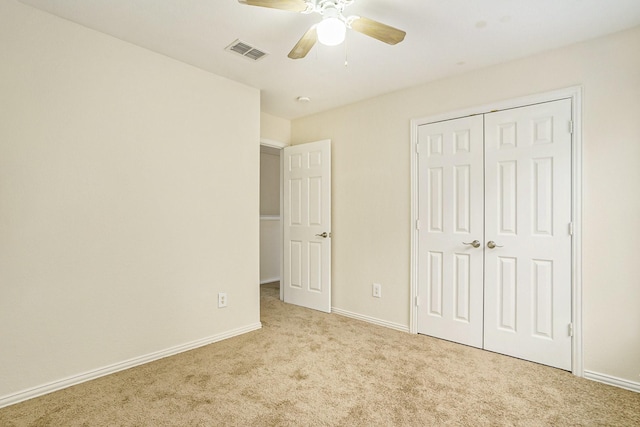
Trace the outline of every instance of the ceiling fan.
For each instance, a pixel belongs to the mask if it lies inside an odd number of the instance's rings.
[[[292,59],[304,58],[317,41],[325,45],[331,46],[338,45],[344,41],[346,30],[351,29],[391,45],[394,45],[404,40],[406,32],[370,19],[358,16],[344,16],[343,12],[346,7],[352,4],[355,0],[237,0],[243,4],[283,10],[307,14],[317,13],[323,16],[322,21],[312,26],[302,37],[287,56]]]

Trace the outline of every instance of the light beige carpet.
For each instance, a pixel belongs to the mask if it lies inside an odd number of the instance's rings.
[[[261,304],[263,329],[221,342],[92,381],[0,410],[0,426],[312,426],[316,425],[365,426],[487,426],[502,425],[525,426],[640,426],[640,394],[578,378],[566,372],[424,336],[411,335],[332,314],[326,314],[284,304],[278,300],[277,286],[267,285],[262,288]]]

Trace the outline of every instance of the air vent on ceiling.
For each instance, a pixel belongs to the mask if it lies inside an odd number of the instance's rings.
[[[256,61],[268,55],[267,53],[249,44],[238,39],[225,48],[225,50],[238,54],[246,58]]]

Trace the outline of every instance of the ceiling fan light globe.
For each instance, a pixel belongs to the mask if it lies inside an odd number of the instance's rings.
[[[335,46],[340,44],[345,40],[346,27],[343,21],[336,17],[325,17],[317,26],[317,36],[320,43],[327,46]]]

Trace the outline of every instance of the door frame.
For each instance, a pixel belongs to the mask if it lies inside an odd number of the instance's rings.
[[[572,276],[571,284],[572,298],[571,314],[573,327],[572,346],[572,373],[580,377],[584,377],[583,356],[582,320],[582,162],[582,86],[574,86],[566,88],[477,106],[411,120],[410,127],[411,187],[411,220],[410,224],[411,248],[410,271],[410,333],[417,334],[418,320],[418,271],[419,266],[418,251],[418,210],[419,206],[418,179],[418,126],[474,115],[515,108],[563,99],[570,99],[572,107],[572,174],[571,184],[572,198],[571,202],[573,233],[572,240],[571,268]]]

